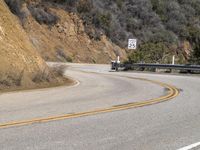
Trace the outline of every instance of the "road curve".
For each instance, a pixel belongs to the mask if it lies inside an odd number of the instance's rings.
[[[177,149],[199,141],[200,131],[199,125],[200,121],[199,115],[200,107],[198,99],[199,95],[199,85],[200,81],[199,77],[191,76],[164,75],[154,74],[114,72],[108,72],[110,66],[104,65],[89,65],[71,64],[69,68],[66,72],[67,75],[79,80],[80,85],[69,87],[62,87],[47,89],[22,92],[9,93],[0,95],[0,126],[4,124],[29,120],[40,118],[51,118],[57,116],[73,116],[80,112],[90,112],[107,108],[115,108],[135,106],[138,102],[142,104],[144,100],[154,100],[160,97],[164,97],[170,94],[170,88],[174,88],[171,92],[173,100],[166,102],[139,108],[100,114],[89,116],[65,120],[55,119],[61,121],[54,121],[43,123],[41,119],[26,126],[15,126],[7,128],[1,128],[0,143],[2,149],[96,149],[164,149]],[[151,82],[152,80],[162,82],[167,84],[157,84]],[[174,87],[177,87],[181,92],[179,96]],[[135,78],[144,78],[149,80],[139,80]]]

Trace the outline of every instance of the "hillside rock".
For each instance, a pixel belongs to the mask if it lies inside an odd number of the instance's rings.
[[[29,40],[29,38],[21,26],[18,19],[12,14],[7,6],[4,2],[3,0],[0,0],[0,89],[2,88],[14,86],[27,86],[29,87],[34,86],[37,81],[38,77],[40,77],[40,80],[44,80],[49,82],[50,80],[54,80],[49,69],[46,64],[35,49],[32,44]]]
[[[50,61],[71,61],[75,62],[96,63],[109,63],[111,59],[115,59],[119,55],[122,59],[126,59],[126,54],[125,50],[114,44],[108,39],[103,34],[99,40],[94,40],[89,38],[85,31],[85,27],[84,27],[83,22],[75,13],[71,13],[67,12],[62,9],[58,8],[51,8],[52,13],[59,17],[59,21],[53,26],[49,26],[44,24],[40,24],[32,17],[30,12],[27,13],[28,9],[24,9],[26,13],[29,14],[24,24],[24,28],[28,35],[31,41],[35,47],[40,53],[45,60]]]

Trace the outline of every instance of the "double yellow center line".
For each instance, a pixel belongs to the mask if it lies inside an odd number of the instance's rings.
[[[68,114],[57,116],[48,117],[44,118],[38,118],[27,120],[10,122],[2,124],[0,124],[0,129],[2,128],[6,128],[11,127],[29,125],[35,123],[42,123],[51,121],[55,121],[73,118],[76,118],[81,117],[94,115],[98,114],[111,112],[129,109],[134,108],[141,107],[154,104],[159,103],[175,98],[179,94],[179,90],[175,87],[161,82],[142,78],[136,78],[132,77],[120,76],[121,77],[125,77],[131,79],[144,81],[159,85],[166,89],[167,89],[167,94],[163,96],[156,98],[142,101],[130,103],[114,106],[107,108],[98,109],[90,111],[73,113],[74,114]]]

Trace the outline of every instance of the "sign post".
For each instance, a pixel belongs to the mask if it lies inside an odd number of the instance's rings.
[[[128,49],[133,49],[133,50],[137,49],[137,39],[129,39],[128,42]]]

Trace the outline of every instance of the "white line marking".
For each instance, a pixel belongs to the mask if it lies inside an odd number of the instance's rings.
[[[198,146],[200,146],[200,142],[196,143],[190,145],[179,149],[177,150],[190,150]]]

